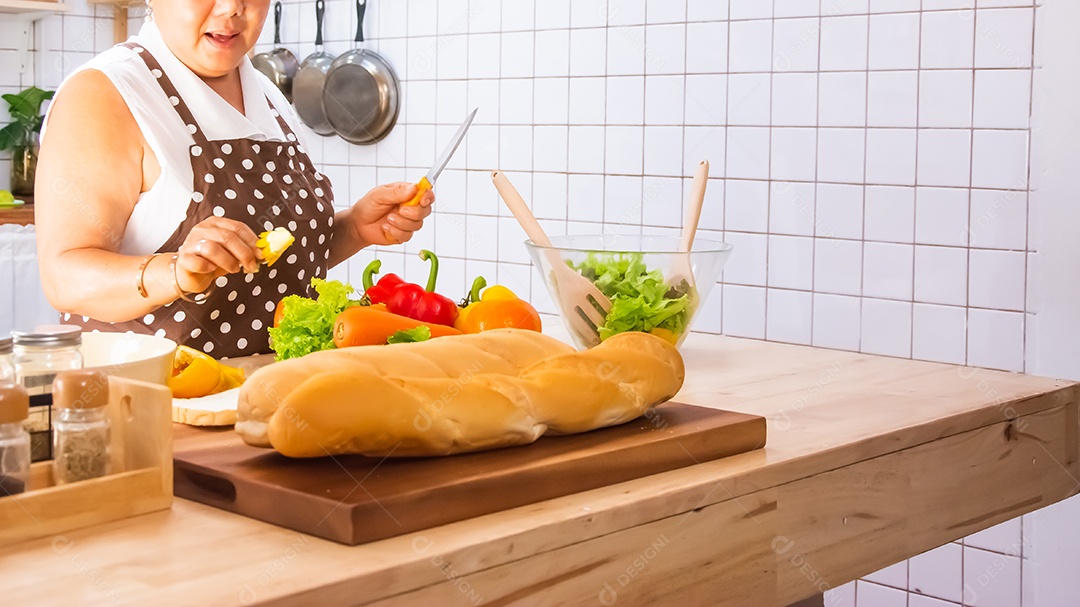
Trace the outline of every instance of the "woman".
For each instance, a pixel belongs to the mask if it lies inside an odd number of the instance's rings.
[[[152,0],[152,15],[136,37],[97,56],[63,82],[48,112],[37,173],[36,225],[42,282],[47,297],[67,321],[91,329],[156,333],[222,358],[268,352],[267,329],[278,301],[287,293],[306,293],[310,281],[367,246],[406,242],[421,226],[435,198],[429,191],[419,206],[398,206],[416,194],[413,184],[398,183],[377,187],[346,210],[334,213],[331,182],[314,167],[297,138],[298,120],[282,94],[252,66],[246,55],[256,42],[267,15],[270,0]],[[274,227],[288,228],[297,240],[272,268],[261,267],[256,234]]]

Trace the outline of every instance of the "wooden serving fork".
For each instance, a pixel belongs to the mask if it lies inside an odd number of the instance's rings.
[[[572,270],[553,247],[550,240],[521,196],[503,173],[497,170],[492,172],[492,180],[502,199],[534,244],[544,248],[552,269],[552,276],[548,280],[553,280],[560,309],[568,324],[589,347],[599,343],[598,327],[604,324],[605,319],[612,306],[610,299],[605,295],[587,278]]]

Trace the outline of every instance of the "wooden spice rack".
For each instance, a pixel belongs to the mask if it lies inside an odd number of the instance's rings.
[[[172,396],[168,387],[117,377],[109,377],[110,400],[106,410],[111,423],[110,449],[113,474],[98,478],[64,485],[55,485],[51,461],[32,464],[27,492],[0,498],[0,547],[35,538],[50,536],[80,528],[170,508],[173,500],[172,439]]]

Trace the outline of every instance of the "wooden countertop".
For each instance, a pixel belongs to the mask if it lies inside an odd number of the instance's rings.
[[[1080,475],[1076,384],[1031,376],[706,335],[692,335],[683,348],[689,374],[679,400],[768,416],[770,436],[766,449],[366,545],[346,547],[183,500],[168,510],[0,550],[0,579],[10,604],[299,605],[381,605],[636,604],[787,605],[931,548],[1073,495]]]

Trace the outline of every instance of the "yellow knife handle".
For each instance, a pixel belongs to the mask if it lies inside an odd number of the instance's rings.
[[[402,206],[414,206],[419,205],[421,199],[427,191],[430,191],[433,187],[425,175],[417,184],[417,193],[412,199]]]
[[[433,186],[425,175],[417,184],[417,192],[412,199],[402,205],[403,206],[415,206],[419,205],[421,199],[426,192],[431,190]],[[393,243],[397,243],[396,239],[387,231],[384,231],[387,240]]]

